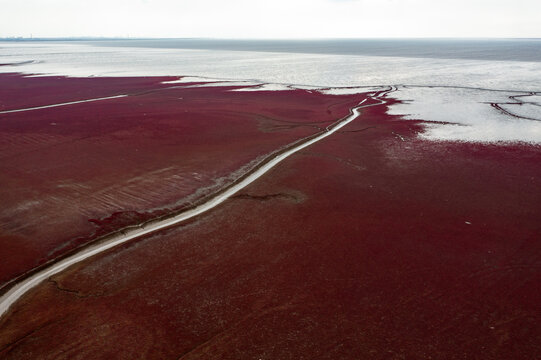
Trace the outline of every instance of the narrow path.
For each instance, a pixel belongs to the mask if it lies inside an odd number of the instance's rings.
[[[0,114],[4,114],[22,112],[51,108],[65,106],[82,103],[92,102],[120,98],[128,96],[129,95],[116,95],[114,96],[98,98],[83,100],[69,102],[49,105],[34,107],[19,109],[0,111]]]
[[[166,219],[159,220],[136,226],[128,230],[122,231],[100,242],[86,246],[75,253],[46,265],[38,271],[30,273],[13,283],[9,284],[10,288],[3,293],[0,298],[0,317],[6,314],[10,307],[25,294],[45,280],[71,266],[114,247],[137,238],[180,223],[199,215],[219,205],[262,176],[278,164],[292,155],[305,148],[329,136],[353,121],[360,115],[360,109],[385,104],[384,96],[397,89],[391,86],[390,89],[378,92],[364,100],[350,110],[350,115],[336,122],[320,133],[295,143],[278,154],[272,154],[261,162],[259,166],[249,172],[235,183],[218,193],[207,201],[193,208]],[[375,99],[377,103],[363,105],[368,98]]]

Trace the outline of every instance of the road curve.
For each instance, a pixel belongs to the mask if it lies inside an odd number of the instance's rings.
[[[360,114],[360,109],[387,103],[381,97],[397,89],[392,87],[388,90],[379,92],[367,97],[379,102],[365,105],[366,99],[350,110],[350,114],[316,136],[309,138],[297,145],[278,154],[274,154],[262,161],[262,165],[253,170],[239,181],[198,206],[178,214],[170,218],[148,223],[113,236],[102,242],[82,248],[81,250],[69,256],[52,263],[40,270],[31,274],[12,284],[10,289],[5,291],[0,297],[0,317],[4,316],[12,305],[30,290],[48,278],[60,272],[73,265],[100,253],[131,240],[180,223],[199,215],[217,206],[262,176],[278,164],[295,153],[331,135],[357,118]]]

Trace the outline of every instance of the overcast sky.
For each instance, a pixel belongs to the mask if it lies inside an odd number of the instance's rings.
[[[345,37],[349,38],[370,37],[541,37],[541,0],[0,0],[0,37],[20,36],[49,37],[77,36],[138,37],[203,37],[226,38],[326,38]]]

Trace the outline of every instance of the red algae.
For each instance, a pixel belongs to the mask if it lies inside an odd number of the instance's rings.
[[[230,88],[173,86],[161,83],[172,78],[93,78],[25,77],[14,74],[1,75],[0,101],[4,110],[11,110],[126,94],[126,97],[21,112],[0,114],[0,167],[1,177],[0,246],[12,254],[13,259],[0,263],[0,284],[5,282],[100,236],[186,207],[226,185],[254,165],[257,159],[299,139],[314,134],[327,124],[347,114],[356,96],[331,97],[299,90],[269,94],[230,92]]]
[[[541,357],[539,315],[541,272],[540,213],[541,149],[533,146],[427,142],[416,138],[422,124],[386,115],[384,105],[365,109],[359,119],[330,137],[298,153],[219,207],[184,226],[166,230],[92,258],[50,279],[17,304],[14,311],[0,322],[0,354],[7,359],[33,358],[56,359],[77,357],[210,359],[533,359]]]
[[[16,73],[0,74],[0,111],[4,111],[25,108],[82,100],[93,98],[104,97],[130,93],[134,93],[167,87],[163,82],[174,79],[170,77],[128,77],[110,78],[106,77],[72,78],[57,76],[26,76]]]

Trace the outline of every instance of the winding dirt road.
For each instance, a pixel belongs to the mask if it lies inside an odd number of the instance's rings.
[[[331,135],[350,123],[360,115],[360,109],[385,104],[384,97],[389,93],[395,91],[395,86],[390,88],[370,95],[356,106],[350,110],[350,114],[329,126],[323,131],[294,143],[279,152],[271,154],[264,159],[253,169],[244,175],[231,185],[220,191],[206,201],[190,209],[164,219],[156,220],[134,226],[127,230],[122,230],[93,244],[84,247],[72,254],[49,263],[41,268],[26,274],[15,281],[7,284],[4,289],[0,289],[3,293],[0,297],[0,317],[5,316],[11,306],[29,291],[45,280],[71,266],[119,245],[159,230],[176,225],[210,210],[219,205],[262,176],[281,162],[299,151]],[[106,98],[102,98],[47,106],[38,108],[61,106],[85,102],[102,100],[126,96],[122,95]],[[12,110],[11,112],[32,110],[37,108],[27,108],[29,109]],[[364,104],[369,99],[377,101],[376,103]]]

